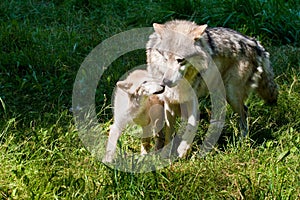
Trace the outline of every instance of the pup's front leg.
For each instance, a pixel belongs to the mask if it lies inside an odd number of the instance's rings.
[[[155,150],[157,150],[163,147],[164,136],[162,131],[164,124],[164,109],[163,102],[156,96],[150,96],[149,99],[147,106],[146,105],[147,109],[144,115],[148,116],[147,120],[144,121],[150,121],[149,125],[143,126],[142,125],[143,132],[141,150],[141,155],[144,155],[148,153],[150,149],[150,137],[156,136],[155,137]]]
[[[151,140],[149,136],[151,135],[151,127],[149,126],[144,126],[143,128],[142,126],[143,134],[141,140],[141,155],[145,155],[149,152],[150,148],[150,142]]]
[[[107,163],[111,163],[114,157],[115,152],[116,150],[117,142],[122,133],[122,127],[121,129],[115,124],[114,124],[110,126],[110,129],[109,136],[106,148],[106,152],[104,158],[103,157],[102,162]]]

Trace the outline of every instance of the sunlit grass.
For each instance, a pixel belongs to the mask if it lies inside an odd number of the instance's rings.
[[[0,3],[0,44],[1,48],[0,69],[0,199],[186,199],[300,199],[300,167],[299,163],[300,151],[300,92],[299,5],[297,1],[148,1],[92,1],[73,0],[63,1],[11,1],[5,0]],[[207,23],[211,26],[226,26],[259,38],[270,53],[271,60],[280,89],[278,104],[272,107],[265,105],[256,95],[252,95],[247,102],[250,113],[250,139],[242,143],[235,139],[238,129],[236,115],[229,109],[223,136],[215,148],[204,158],[197,157],[202,136],[207,128],[208,120],[204,114],[192,150],[188,158],[178,160],[166,168],[153,172],[141,174],[124,173],[106,167],[89,152],[80,139],[70,110],[72,99],[72,89],[77,71],[86,55],[103,40],[123,31],[139,27],[150,27],[153,22],[161,23],[174,18],[194,20],[198,23]],[[109,73],[104,74],[96,95],[96,100],[99,122],[105,136],[112,121],[110,106],[111,93],[118,78],[126,71],[133,67],[145,63],[145,51],[139,50],[122,56],[113,63]],[[128,128],[118,143],[126,150],[139,153],[140,139],[132,135],[132,129]],[[201,105],[205,112],[206,105]]]

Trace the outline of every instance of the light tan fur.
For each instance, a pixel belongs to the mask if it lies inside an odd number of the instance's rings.
[[[115,152],[118,139],[121,136],[122,132],[126,125],[134,122],[138,125],[142,126],[143,132],[141,150],[141,154],[145,154],[149,151],[150,145],[149,143],[150,137],[156,136],[156,149],[163,148],[163,136],[161,131],[164,121],[164,102],[156,95],[153,94],[161,91],[164,89],[159,83],[149,76],[147,70],[136,70],[131,73],[128,76],[125,80],[117,82],[117,86],[114,95],[114,123],[110,127],[109,137],[106,148],[106,153],[103,159],[103,162],[112,162]]]

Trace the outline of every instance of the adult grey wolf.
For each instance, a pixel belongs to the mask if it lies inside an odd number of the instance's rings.
[[[162,148],[162,138],[163,136],[161,130],[164,123],[164,103],[156,94],[164,92],[164,87],[160,86],[158,81],[155,81],[151,78],[146,70],[135,70],[127,76],[125,80],[117,82],[117,86],[114,95],[114,123],[110,127],[109,137],[106,148],[106,153],[103,159],[103,162],[112,162],[116,148],[118,138],[121,136],[122,132],[126,125],[132,122],[142,126],[143,132],[141,150],[141,154],[146,154],[149,149],[149,137],[153,136],[152,130],[156,137],[156,149]]]
[[[214,73],[207,73],[211,68],[212,64],[215,64],[222,78],[226,92],[226,100],[235,112],[239,114],[239,122],[243,137],[248,133],[247,116],[247,108],[244,104],[252,88],[256,91],[262,99],[269,103],[276,103],[278,94],[278,88],[274,80],[274,76],[272,68],[269,61],[269,54],[260,43],[256,40],[230,29],[218,27],[214,28],[208,28],[206,24],[201,26],[189,21],[179,20],[175,20],[162,24],[153,24],[155,32],[150,36],[146,47],[147,51],[147,69],[152,76],[161,79],[163,85],[167,86],[164,93],[166,99],[173,103],[181,103],[185,101],[189,101],[189,95],[178,87],[184,76],[195,90],[198,97],[206,95],[208,90],[202,76],[207,76],[207,80],[214,81]],[[187,130],[183,136],[182,141],[177,150],[180,157],[184,156],[192,141],[188,137],[189,132]],[[195,105],[191,105],[188,121],[190,127],[194,127],[196,123],[192,120],[197,118],[195,111]]]

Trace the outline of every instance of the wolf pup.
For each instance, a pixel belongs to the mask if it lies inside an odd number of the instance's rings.
[[[176,20],[161,24],[153,24],[155,32],[150,36],[146,47],[147,51],[147,69],[152,76],[161,79],[163,85],[167,86],[164,95],[172,102],[176,102],[187,101],[189,97],[184,90],[179,89],[180,80],[184,78],[189,81],[199,97],[207,95],[208,90],[202,76],[210,69],[212,64],[215,64],[222,78],[226,94],[226,100],[235,112],[239,113],[239,122],[242,135],[246,136],[248,131],[247,116],[247,108],[244,103],[252,89],[256,91],[262,99],[271,104],[276,103],[278,94],[278,87],[274,80],[274,74],[269,59],[269,54],[258,41],[233,30],[219,27],[214,28],[210,28],[205,25],[198,25],[193,22],[181,20]],[[184,156],[192,141],[188,141],[184,138],[184,134],[181,143],[177,149],[179,156]],[[214,76],[211,73],[208,78],[212,81]],[[198,109],[193,106],[192,109]],[[195,117],[193,113],[191,118]],[[176,97],[181,96],[181,99]],[[192,126],[196,123],[191,123]]]
[[[149,141],[154,132],[155,136],[158,136],[156,142],[157,148],[161,148],[161,141],[162,133],[159,131],[162,129],[164,121],[164,111],[163,102],[156,94],[164,92],[164,87],[160,86],[158,82],[149,77],[147,70],[136,70],[131,73],[128,76],[125,80],[117,82],[117,86],[114,95],[114,123],[110,127],[109,136],[106,149],[106,153],[103,159],[103,162],[112,162],[116,148],[118,138],[121,136],[122,132],[126,125],[132,122],[142,126],[143,132],[141,150],[141,154],[146,154],[150,146]]]

